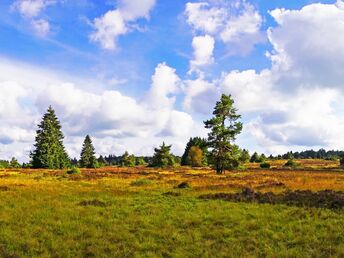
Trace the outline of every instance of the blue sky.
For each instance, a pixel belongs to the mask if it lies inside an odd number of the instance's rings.
[[[99,154],[120,154],[126,150],[138,154],[150,154],[153,147],[165,140],[174,145],[173,150],[180,155],[189,136],[206,136],[201,120],[208,118],[220,93],[233,94],[246,128],[237,141],[243,147],[268,153],[280,153],[290,149],[297,150],[312,148],[340,148],[344,141],[335,136],[342,125],[340,118],[344,111],[339,97],[342,93],[340,66],[344,60],[341,44],[343,36],[344,5],[342,1],[293,1],[205,0],[201,1],[137,0],[100,1],[84,0],[3,0],[0,4],[0,94],[9,96],[0,109],[0,121],[7,124],[0,129],[0,158],[18,155],[23,161],[32,147],[35,125],[48,104],[52,104],[56,108],[65,129],[66,143],[71,156],[77,156],[84,133],[90,133],[94,138]],[[338,129],[332,131],[325,125],[332,121],[339,121]],[[295,114],[302,107],[302,112]]]

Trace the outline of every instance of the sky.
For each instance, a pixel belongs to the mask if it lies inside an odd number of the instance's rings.
[[[181,155],[189,138],[197,136],[206,137],[207,133],[202,121],[210,118],[215,104],[222,94],[231,94],[245,127],[236,142],[242,148],[272,154],[309,149],[343,149],[344,145],[344,23],[344,1],[278,0],[113,0],[1,0],[0,5],[0,159],[8,159],[15,155],[20,161],[28,161],[33,146],[37,125],[50,104],[54,108],[61,122],[67,150],[71,157],[78,157],[85,134],[91,135],[98,155],[121,155],[126,151],[138,155],[152,155],[153,149],[164,141],[172,146],[172,152]]]

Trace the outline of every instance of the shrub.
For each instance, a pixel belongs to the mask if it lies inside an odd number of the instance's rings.
[[[299,164],[294,161],[293,159],[289,159],[284,165],[286,167],[297,167]]]
[[[180,183],[177,187],[177,188],[183,189],[186,188],[190,188],[190,187],[189,183],[185,182]]]
[[[199,167],[203,166],[203,162],[204,158],[203,157],[203,153],[202,149],[197,146],[192,146],[189,151],[187,158],[188,163],[193,167]]]
[[[265,169],[269,169],[271,167],[270,163],[265,162],[260,164],[260,168]]]
[[[141,186],[148,185],[152,183],[152,181],[148,179],[138,179],[136,180],[130,183],[132,184],[129,185],[134,186]]]
[[[80,174],[81,173],[80,169],[76,167],[72,167],[71,169],[67,171],[67,174],[71,174],[69,175],[74,174]]]

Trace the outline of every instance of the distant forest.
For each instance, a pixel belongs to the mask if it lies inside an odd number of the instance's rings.
[[[318,159],[335,160],[339,159],[343,157],[344,157],[344,151],[335,150],[331,150],[327,151],[324,149],[320,149],[317,151],[315,151],[311,149],[312,150],[308,150],[299,152],[288,152],[282,155],[272,156],[272,155],[268,158],[273,159],[288,159],[292,158],[299,159]]]

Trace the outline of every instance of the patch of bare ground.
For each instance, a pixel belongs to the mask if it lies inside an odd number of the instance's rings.
[[[243,192],[235,193],[222,193],[208,194],[199,196],[200,199],[208,200],[212,200],[217,199],[234,202],[264,203],[273,204],[285,204],[291,206],[307,207],[311,207],[333,209],[340,209],[344,207],[344,192],[338,192],[330,190],[326,190],[317,192],[313,192],[309,190],[301,191],[303,190],[290,191],[286,191],[282,193],[277,194],[270,192],[265,193],[257,192],[250,188],[246,188],[241,191]]]

